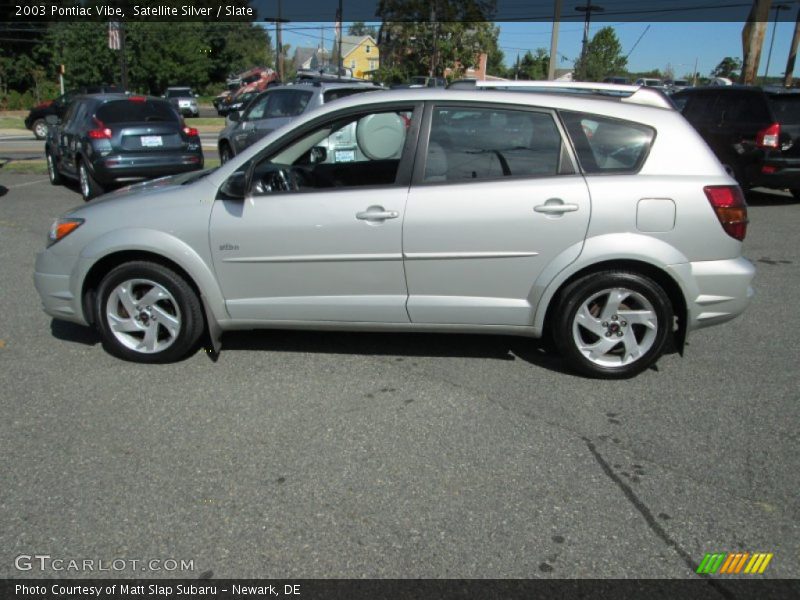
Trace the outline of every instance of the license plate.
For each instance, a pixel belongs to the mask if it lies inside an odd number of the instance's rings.
[[[355,160],[355,150],[336,150],[334,154],[335,162],[351,162]]]
[[[143,147],[158,147],[163,146],[162,136],[141,136],[141,143]]]

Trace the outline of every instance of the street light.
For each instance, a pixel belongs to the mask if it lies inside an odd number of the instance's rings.
[[[580,64],[581,67],[580,80],[585,80],[586,66],[585,64],[589,41],[588,39],[591,16],[592,12],[603,12],[605,8],[598,6],[592,6],[592,0],[587,0],[587,3],[585,7],[575,7],[574,11],[585,13],[585,20],[583,40]]]
[[[773,27],[772,36],[765,69],[765,73],[763,78],[762,83],[766,84],[766,80],[768,76],[769,69],[771,58],[775,37],[778,21],[779,11],[784,10],[789,10],[790,6],[783,4],[778,4],[773,7],[775,11],[775,21]]]

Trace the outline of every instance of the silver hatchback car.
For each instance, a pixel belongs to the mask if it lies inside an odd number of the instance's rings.
[[[156,180],[105,195],[59,218],[51,228],[48,247],[36,256],[35,282],[48,315],[98,328],[107,350],[122,359],[151,363],[180,360],[207,339],[218,352],[223,331],[256,328],[463,332],[551,338],[567,363],[578,373],[596,377],[631,377],[655,362],[670,343],[681,349],[688,331],[728,321],[743,312],[752,295],[753,265],[741,256],[748,214],[741,191],[696,132],[656,91],[627,87],[613,95],[421,89],[358,95],[315,110],[269,135],[217,169]],[[357,151],[330,156],[341,132],[354,133]]]

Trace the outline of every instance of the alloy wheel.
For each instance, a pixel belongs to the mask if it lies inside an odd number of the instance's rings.
[[[125,347],[144,354],[152,354],[161,352],[171,346],[179,336],[182,326],[181,313],[175,298],[165,287],[151,280],[145,279],[128,279],[116,286],[109,295],[106,305],[106,321],[115,338]]]

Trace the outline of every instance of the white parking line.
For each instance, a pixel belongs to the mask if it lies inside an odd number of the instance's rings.
[[[9,188],[17,188],[24,187],[40,183],[46,182],[50,181],[47,179],[43,179],[41,180],[37,180],[9,186]]]

